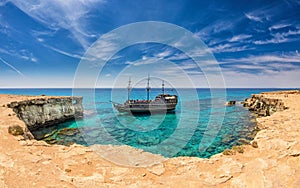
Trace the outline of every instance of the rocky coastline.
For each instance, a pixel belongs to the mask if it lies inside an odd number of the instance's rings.
[[[257,120],[260,130],[256,135],[251,145],[244,145],[233,149],[226,154],[218,154],[208,159],[203,159],[190,157],[166,158],[126,146],[102,146],[86,147],[74,144],[68,147],[60,145],[50,145],[42,141],[26,139],[25,135],[14,136],[8,133],[9,126],[18,125],[25,129],[27,125],[18,116],[14,109],[8,107],[13,101],[36,100],[44,97],[36,97],[5,95],[0,95],[0,150],[0,187],[42,187],[46,186],[65,187],[181,187],[282,187],[297,187],[300,183],[300,135],[299,131],[300,121],[300,91],[284,92],[280,91],[253,95],[243,104],[258,115]],[[110,162],[109,158],[120,159],[120,164]],[[143,165],[139,163],[143,158],[148,164]]]
[[[246,99],[244,103],[243,101],[243,106],[247,108],[258,116],[261,117],[269,116],[271,115],[277,111],[282,111],[287,108],[284,105],[283,101],[280,99],[268,98],[266,97],[262,94],[254,94],[250,96],[252,97]]]
[[[24,121],[28,129],[31,131],[41,128],[50,126],[58,124],[66,121],[72,119],[79,119],[83,117],[83,112],[82,97],[44,97],[42,98],[37,98],[20,101],[14,101],[8,104],[7,103],[7,107],[14,109],[13,110],[22,121]]]

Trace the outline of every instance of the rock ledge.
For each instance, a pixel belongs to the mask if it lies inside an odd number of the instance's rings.
[[[16,101],[12,102],[7,105],[8,107],[13,109],[13,110],[22,121],[24,121],[29,130],[35,130],[39,128],[44,127],[55,125],[55,124],[64,122],[70,119],[82,118],[83,114],[82,97],[49,97],[45,98],[38,98],[20,101]]]

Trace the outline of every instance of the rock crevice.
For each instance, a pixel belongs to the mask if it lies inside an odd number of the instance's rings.
[[[35,130],[39,128],[44,127],[50,126],[67,121],[68,120],[73,119],[82,118],[83,112],[82,97],[49,97],[45,98],[39,98],[21,101],[10,102],[7,106],[14,109],[13,110],[17,115],[20,119],[24,121],[29,130]]]

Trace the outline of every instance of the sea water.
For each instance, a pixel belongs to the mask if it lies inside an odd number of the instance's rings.
[[[179,101],[176,110],[171,113],[135,115],[124,113],[120,113],[113,108],[111,101],[122,103],[127,99],[127,89],[101,89],[89,90],[81,89],[80,92],[75,92],[71,89],[0,89],[0,93],[30,95],[69,96],[74,94],[79,94],[83,96],[84,113],[84,118],[79,120],[69,121],[48,129],[38,130],[46,134],[55,131],[56,133],[52,135],[54,139],[64,144],[75,142],[79,144],[87,145],[100,144],[127,145],[141,149],[168,157],[185,156],[192,156],[206,158],[230,148],[234,145],[240,145],[252,139],[255,134],[255,120],[252,114],[239,103],[233,106],[225,106],[224,101],[234,100],[235,101],[243,101],[252,94],[261,92],[279,90],[277,89],[217,89],[213,91],[209,89],[166,89],[167,93],[179,95]],[[131,99],[146,99],[146,89],[135,89],[131,91]],[[57,134],[61,130],[66,130],[66,128],[75,128],[79,130],[73,134]],[[161,89],[152,89],[149,97],[153,99],[157,94],[161,93]]]

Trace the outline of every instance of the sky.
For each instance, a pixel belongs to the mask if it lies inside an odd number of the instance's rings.
[[[217,1],[177,0],[170,1],[164,0],[150,0],[144,1],[132,0],[0,0],[0,88],[24,88],[33,87],[44,88],[63,87],[72,88],[76,80],[83,78],[87,82],[92,82],[87,86],[104,87],[123,87],[130,76],[136,86],[143,85],[148,73],[155,78],[164,78],[169,85],[177,87],[206,87],[261,88],[300,88],[300,0],[269,0],[260,1],[256,0],[247,2],[238,0],[227,1],[221,0]],[[175,45],[168,45],[155,42],[148,42],[131,45],[118,51],[109,58],[101,71],[95,60],[93,65],[87,65],[87,71],[78,78],[78,68],[82,61],[93,51],[97,58],[107,55],[111,43],[97,42],[119,28],[127,25],[147,21],[152,21],[171,24],[192,33],[193,37],[199,39],[202,47],[197,53],[205,51],[213,56],[208,59],[218,71],[211,71],[203,65],[198,66],[194,59]],[[138,38],[147,34],[156,33],[155,28],[149,28],[146,34],[138,32],[134,33]],[[97,73],[97,78],[91,77],[93,71]],[[168,35],[175,37],[175,33],[169,32]]]

